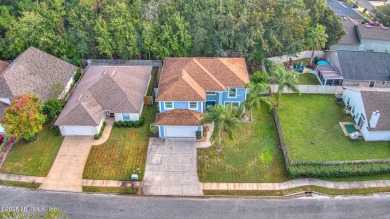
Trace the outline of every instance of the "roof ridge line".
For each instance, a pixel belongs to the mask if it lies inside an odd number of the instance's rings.
[[[226,89],[226,86],[225,86],[212,74],[196,59],[198,58],[192,58],[195,63],[208,75],[220,86],[225,89]]]
[[[241,81],[245,83],[246,85],[245,81],[240,78],[235,72],[236,71],[234,71],[227,65],[225,65],[227,64],[220,59],[224,59],[222,58],[220,58],[220,57],[216,59],[229,69],[232,74]],[[228,58],[231,59],[239,59],[237,58]]]
[[[185,69],[182,69],[182,77],[179,77],[184,80],[184,82],[188,84],[194,92],[196,92],[203,100],[203,98],[194,88],[190,83],[189,84],[185,78],[183,78],[184,75],[188,76],[192,81],[193,79],[193,81],[195,85],[200,87],[203,91],[204,90],[205,93],[207,91],[193,78],[191,76]]]

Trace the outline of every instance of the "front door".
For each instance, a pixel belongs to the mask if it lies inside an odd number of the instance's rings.
[[[207,111],[207,107],[210,106],[215,106],[216,105],[216,101],[206,101],[206,109]]]

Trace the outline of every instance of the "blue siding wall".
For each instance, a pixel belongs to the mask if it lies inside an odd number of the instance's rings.
[[[176,102],[172,101],[173,103],[173,109],[189,109],[189,102]],[[160,112],[164,112],[168,110],[165,109],[165,106],[164,102],[159,102],[159,108]],[[202,107],[204,110],[204,107],[203,102],[198,102],[198,109],[195,111],[202,112]],[[172,102],[170,101],[169,101],[167,102]]]
[[[227,101],[239,101],[241,104],[245,99],[246,93],[246,89],[244,88],[238,88],[237,91],[237,97],[235,98],[229,98],[228,96],[228,92],[223,92],[223,102],[222,104]]]
[[[207,101],[212,100],[218,102],[218,93],[215,94],[217,95],[206,95],[206,100],[209,100]]]

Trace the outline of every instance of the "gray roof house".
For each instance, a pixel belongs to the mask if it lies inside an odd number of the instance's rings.
[[[133,121],[138,120],[141,115],[144,104],[144,97],[147,91],[151,76],[152,66],[92,66],[87,68],[82,78],[74,90],[66,105],[55,123],[60,129],[62,136],[75,135],[93,135],[98,134],[103,123],[108,116],[115,117],[115,121]]]
[[[362,51],[386,52],[389,53],[390,51],[390,31],[388,27],[380,26],[371,26],[367,24],[361,24],[348,17],[343,17],[342,20],[344,28],[347,33],[337,44],[330,46],[330,50],[339,50]]]
[[[354,86],[377,87],[383,88],[390,87],[390,53],[377,52],[357,51],[352,51],[341,50],[337,51],[328,51],[325,55],[325,59],[329,62],[341,73],[343,80],[342,86]]]
[[[359,86],[361,87],[345,87],[343,94],[343,98],[346,105],[350,105],[352,110],[352,115],[355,122],[359,128],[363,136],[366,141],[390,141],[390,88],[375,88],[365,87]]]
[[[20,55],[10,64],[0,61],[0,116],[2,116],[12,97],[19,95],[33,93],[39,96],[42,101],[44,101],[52,97],[57,98],[63,96],[68,89],[73,81],[73,76],[78,68],[49,54],[32,47],[30,47]],[[0,124],[0,132],[4,131]]]

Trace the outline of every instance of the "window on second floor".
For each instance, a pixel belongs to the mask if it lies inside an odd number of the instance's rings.
[[[235,88],[229,88],[228,91],[228,96],[229,98],[233,98],[237,97],[237,89]]]
[[[196,102],[190,102],[189,105],[189,109],[197,109],[198,107],[198,103]]]
[[[173,102],[164,102],[165,106],[165,109],[173,109]]]

